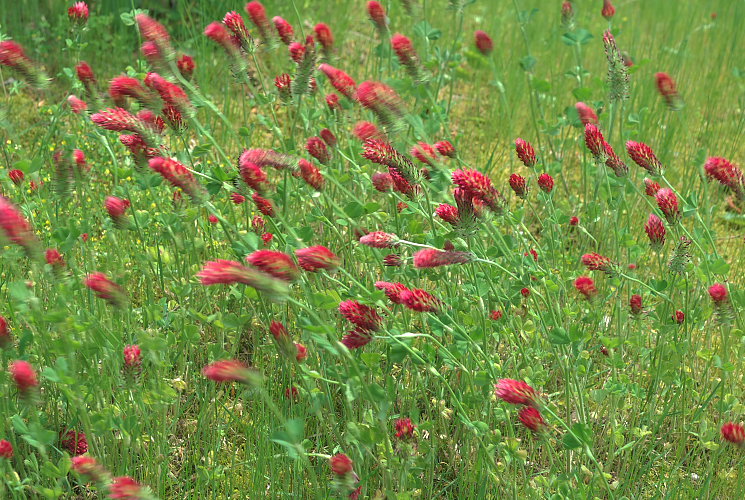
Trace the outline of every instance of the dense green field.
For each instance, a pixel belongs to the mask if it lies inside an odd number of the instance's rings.
[[[741,169],[745,123],[745,3],[736,0],[616,2],[613,17],[599,0],[555,1],[386,0],[376,26],[364,0],[265,0],[267,26],[257,24],[241,2],[213,1],[91,1],[89,16],[67,14],[72,2],[0,0],[0,478],[0,498],[486,498],[740,498],[745,490],[745,334],[744,330],[745,186]],[[274,15],[293,25],[295,47],[279,40]],[[232,9],[243,17],[248,36],[223,18]],[[362,119],[376,126],[371,142],[357,127]],[[489,35],[494,50],[474,42],[477,29]],[[319,32],[318,23],[329,25],[334,42]]]

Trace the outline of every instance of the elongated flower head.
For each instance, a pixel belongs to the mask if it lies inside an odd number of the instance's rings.
[[[547,174],[548,173],[544,173],[539,176],[538,180],[538,184],[541,190],[547,193],[549,193],[553,190],[554,186],[554,180],[551,175]]]
[[[643,311],[642,296],[635,294],[631,296],[629,304],[630,308],[632,314],[637,315],[641,314]]]
[[[76,456],[71,458],[71,467],[74,472],[83,477],[91,481],[96,483],[104,481],[108,475],[108,471],[92,457],[88,456]]]
[[[515,146],[517,155],[521,162],[527,167],[533,167],[537,163],[535,152],[531,144],[528,142],[520,138],[515,140]]]
[[[427,249],[418,250],[413,257],[413,263],[416,268],[431,268],[449,265],[460,264],[466,263],[472,261],[474,257],[470,252],[454,251],[443,251],[436,249]]]
[[[475,45],[478,50],[482,55],[487,56],[493,51],[494,45],[492,38],[485,32],[480,30],[476,30],[474,34]]]
[[[495,386],[495,395],[499,398],[508,403],[517,405],[534,406],[536,405],[538,398],[536,391],[533,388],[523,381],[511,379],[500,379]]]
[[[96,84],[96,78],[94,73],[91,67],[88,63],[84,61],[80,61],[75,67],[76,73],[78,79],[87,89],[92,88],[92,86]]]
[[[372,122],[362,121],[356,123],[353,130],[353,134],[361,141],[364,143],[370,140],[386,141],[385,134],[378,129]]]
[[[149,168],[158,173],[167,181],[175,187],[182,189],[185,193],[191,197],[193,201],[198,202],[205,198],[206,194],[205,190],[198,182],[190,171],[182,164],[175,160],[161,157],[156,157],[149,160]]]
[[[704,168],[708,177],[716,180],[722,185],[729,189],[740,199],[745,199],[745,176],[742,170],[723,157],[709,157],[706,162]]]
[[[206,26],[203,33],[206,36],[224,48],[228,54],[236,56],[240,47],[240,41],[233,36],[231,34],[224,24],[216,21]]]
[[[401,65],[405,67],[412,78],[416,79],[420,79],[419,59],[417,54],[410,39],[404,35],[397,33],[391,37],[391,45]]]
[[[327,77],[334,88],[340,93],[350,100],[354,100],[357,89],[356,82],[348,74],[343,71],[328,64],[324,63],[319,66],[319,68]]]
[[[400,297],[402,304],[413,311],[422,312],[438,312],[442,306],[442,302],[426,291],[421,289],[408,289],[400,292]]]
[[[274,277],[288,282],[292,282],[299,278],[300,272],[290,256],[282,252],[269,250],[257,250],[245,258],[247,262],[256,268]]]
[[[404,440],[413,438],[415,437],[414,432],[416,427],[413,423],[410,418],[398,418],[394,423],[395,434],[396,438]]]
[[[13,457],[14,452],[12,444],[8,441],[3,439],[4,440],[0,440],[0,458],[9,459]]]
[[[140,33],[145,40],[156,44],[160,53],[167,57],[174,52],[170,43],[170,35],[164,26],[145,14],[136,14],[135,19],[139,27]]]
[[[365,305],[353,300],[349,300],[340,303],[339,307],[339,311],[342,316],[355,325],[359,329],[374,332],[379,330],[382,322],[382,319],[376,310],[369,306]]]
[[[708,290],[710,296],[715,305],[719,306],[728,302],[729,300],[729,294],[727,289],[725,285],[718,283],[714,283]]]
[[[518,174],[512,174],[509,179],[510,186],[517,196],[523,199],[526,197],[528,190],[526,179]]]
[[[197,275],[202,285],[231,284],[241,283],[252,287],[266,295],[270,300],[279,301],[285,300],[289,291],[288,282],[253,267],[244,266],[240,262],[225,260],[216,260],[205,263],[202,269]]]
[[[615,264],[609,258],[593,252],[593,253],[584,254],[581,259],[583,265],[584,265],[590,270],[597,270],[612,274],[615,267]]]
[[[668,107],[672,110],[679,110],[682,106],[682,101],[679,96],[676,83],[669,74],[663,72],[655,73],[655,80],[658,91],[665,101]]]
[[[381,231],[376,231],[367,234],[359,239],[359,242],[367,246],[375,248],[391,248],[397,246],[400,239],[394,234]]]
[[[646,195],[654,197],[661,188],[660,184],[648,178],[644,178],[645,190]]]
[[[611,20],[614,16],[616,12],[616,8],[612,5],[611,0],[603,0],[603,6],[601,11],[601,15],[607,20]]]
[[[110,196],[105,199],[105,207],[109,215],[116,225],[120,228],[126,226],[128,219],[125,211],[131,206],[129,200],[119,198],[114,196]]]
[[[89,17],[89,9],[87,4],[82,1],[78,1],[68,8],[68,16],[69,20],[73,23],[82,25],[86,23]]]
[[[401,294],[409,289],[401,283],[393,283],[381,281],[375,282],[375,287],[384,291],[386,295],[391,302],[395,304],[403,304],[404,302]]]
[[[439,204],[435,212],[435,213],[439,218],[453,226],[457,226],[460,221],[458,209],[454,206],[447,204]]]
[[[375,0],[371,0],[367,2],[367,10],[368,16],[375,25],[378,30],[382,31],[386,30],[388,23],[388,19],[385,13],[385,11],[381,3]]]
[[[330,28],[327,24],[323,23],[317,23],[314,28],[315,37],[318,42],[323,48],[326,53],[330,52],[333,47],[334,42],[334,38]]]
[[[6,198],[0,196],[0,230],[2,230],[2,234],[9,242],[23,247],[27,254],[30,256],[35,252],[38,246],[38,241],[30,225],[17,207]]]
[[[410,151],[411,155],[424,164],[432,166],[437,159],[435,148],[431,145],[420,141],[416,145],[412,147]]]
[[[435,143],[434,147],[440,155],[450,158],[457,158],[457,153],[454,147],[451,142],[446,140],[442,140]]]
[[[252,193],[252,200],[258,210],[264,215],[268,217],[273,217],[275,214],[274,206],[272,202],[268,199],[263,197],[258,192]]]
[[[333,473],[338,476],[345,476],[353,471],[353,461],[346,455],[342,453],[339,453],[330,458],[330,466]]]
[[[88,450],[88,442],[85,433],[77,431],[73,429],[63,431],[60,435],[60,443],[62,447],[68,451],[71,455],[76,456],[85,454]]]
[[[91,120],[97,125],[105,129],[115,131],[124,131],[139,132],[142,127],[142,123],[133,115],[127,111],[121,108],[110,108],[91,115]]]
[[[300,267],[305,270],[311,272],[316,272],[323,270],[333,271],[340,266],[342,260],[327,248],[320,245],[299,249],[295,251]]]
[[[627,153],[636,164],[648,171],[651,175],[655,176],[660,175],[662,166],[660,162],[655,155],[652,149],[647,145],[643,143],[632,141],[628,141],[626,144]]]
[[[656,214],[650,214],[650,215],[645,226],[645,231],[653,248],[659,248],[665,243],[666,229],[661,219]]]
[[[518,416],[521,423],[527,428],[533,432],[540,433],[547,427],[547,425],[540,412],[536,408],[529,406],[525,406],[519,411]]]
[[[11,341],[11,337],[9,329],[7,324],[7,320],[2,316],[0,316],[0,349],[8,346]]]
[[[585,276],[580,276],[575,280],[574,285],[577,291],[583,295],[586,299],[591,299],[597,294],[597,290],[594,282],[591,277]]]
[[[291,24],[280,16],[275,16],[272,20],[279,37],[284,44],[289,45],[293,40],[294,34],[294,30]]]
[[[680,218],[680,214],[677,196],[675,194],[670,188],[660,188],[655,195],[657,205],[664,215],[668,223],[675,224]]]
[[[499,215],[503,210],[504,200],[501,194],[494,188],[490,179],[482,173],[472,169],[460,169],[453,172],[452,177],[453,183],[464,191],[470,197],[479,199],[483,204]]]
[[[196,64],[194,60],[191,56],[185,54],[181,54],[183,55],[178,59],[177,63],[177,67],[182,76],[189,81],[191,79],[196,68]]]
[[[260,380],[261,376],[256,369],[249,367],[244,363],[238,360],[230,359],[213,362],[203,368],[202,373],[205,377],[215,382],[223,383],[224,382],[237,382],[249,385],[257,385]]]
[[[67,99],[68,104],[71,110],[76,114],[80,114],[86,111],[88,107],[87,103],[74,95],[70,95]]]
[[[118,477],[114,477],[108,487],[109,489],[108,499],[129,500],[140,500],[145,498],[146,488],[141,485],[132,478],[128,476],[122,476]]]
[[[372,341],[374,337],[372,331],[359,328],[355,328],[348,332],[342,337],[341,342],[344,345],[349,349],[357,349],[366,345]]]
[[[317,160],[322,164],[327,164],[331,159],[331,154],[328,149],[324,141],[319,137],[314,136],[309,138],[306,143],[306,151]]]
[[[126,293],[122,287],[112,281],[102,272],[96,272],[88,275],[84,282],[85,286],[92,290],[98,298],[100,298],[115,306],[120,307],[125,305],[127,301]]]
[[[266,14],[266,11],[262,3],[258,1],[251,1],[245,5],[245,10],[256,27],[263,41],[266,43],[271,39],[270,28],[270,24]]]
[[[394,128],[398,128],[405,113],[405,108],[403,102],[396,92],[390,87],[380,82],[372,81],[364,81],[358,87],[356,93],[356,97],[360,104],[367,109],[371,110],[386,127]]]
[[[588,149],[593,155],[596,160],[600,162],[604,161],[609,157],[606,147],[607,144],[600,129],[594,123],[589,123],[585,125],[585,143]]]
[[[579,115],[581,121],[583,125],[592,124],[598,124],[598,117],[594,110],[589,106],[583,102],[578,102],[574,105]]]
[[[15,70],[31,84],[38,87],[43,87],[48,83],[48,79],[42,70],[37,67],[26,54],[21,45],[12,40],[0,41],[0,65],[7,66]]]
[[[268,149],[253,148],[245,150],[239,158],[239,165],[242,165],[246,162],[254,163],[262,168],[270,166],[279,170],[288,169],[294,169],[297,164],[297,159],[291,156]]]
[[[741,446],[745,446],[745,426],[737,423],[732,422],[728,422],[723,424],[721,428],[721,434],[723,438],[727,441]]]

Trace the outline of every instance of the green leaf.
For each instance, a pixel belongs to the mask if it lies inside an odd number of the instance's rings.
[[[562,440],[564,447],[568,449],[576,449],[585,446],[591,447],[592,443],[592,432],[590,426],[586,424],[578,423],[572,426],[570,431],[565,434]]]
[[[565,329],[560,327],[557,327],[548,332],[548,336],[549,340],[552,344],[559,345],[565,345],[570,343],[570,339]]]

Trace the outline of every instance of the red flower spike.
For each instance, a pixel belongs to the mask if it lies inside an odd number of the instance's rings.
[[[446,204],[441,204],[436,208],[435,214],[444,221],[455,227],[457,226],[460,221],[458,209],[452,205]]]
[[[526,383],[522,381],[511,379],[500,379],[495,386],[495,395],[499,398],[508,403],[517,405],[536,406],[538,399],[536,391]]]
[[[73,429],[63,431],[60,435],[60,443],[62,447],[68,451],[71,455],[76,456],[85,454],[88,450],[88,445],[85,433],[76,431]]]
[[[424,290],[420,289],[408,289],[401,292],[400,295],[401,300],[404,306],[414,311],[421,312],[438,312],[442,305],[441,301],[440,301]]]
[[[137,500],[144,498],[143,495],[145,488],[130,477],[126,476],[122,476],[113,478],[109,487],[109,492],[108,499]]]
[[[366,81],[361,83],[357,89],[356,97],[362,106],[372,111],[385,126],[396,128],[399,124],[405,114],[405,110],[403,102],[396,92],[390,87],[380,82],[372,81]]]
[[[320,137],[309,137],[306,143],[306,151],[317,160],[322,164],[327,164],[331,159],[331,155],[327,148],[325,143]]]
[[[676,310],[672,318],[676,323],[680,325],[684,323],[685,319],[685,314],[680,310]]]
[[[709,157],[706,162],[704,168],[708,177],[716,180],[722,185],[729,189],[735,194],[738,199],[745,199],[745,176],[742,170],[723,157]]]
[[[645,190],[645,194],[649,196],[655,196],[660,189],[660,184],[648,178],[644,178]]]
[[[247,384],[253,384],[257,376],[256,371],[240,361],[236,360],[222,360],[211,363],[203,368],[202,373],[205,377],[215,382],[221,383],[226,382],[237,382]]]
[[[85,286],[92,290],[98,298],[105,300],[110,304],[117,307],[121,307],[125,305],[127,301],[126,293],[122,287],[112,281],[103,273],[99,272],[88,274],[84,282]]]
[[[383,259],[383,265],[390,267],[399,267],[403,265],[403,262],[401,256],[397,254],[388,254]]]
[[[89,108],[86,102],[80,99],[74,95],[70,95],[67,100],[70,107],[74,114],[80,114],[84,112]]]
[[[547,425],[541,414],[535,407],[525,406],[519,411],[518,416],[521,423],[527,428],[533,432],[539,433],[546,429]]]
[[[654,214],[651,213],[645,225],[645,231],[653,248],[657,248],[658,249],[663,246],[665,242],[666,230],[662,220]]]
[[[432,166],[437,159],[435,149],[433,146],[423,142],[418,142],[417,145],[412,147],[410,151],[411,155],[424,164]]]
[[[554,179],[548,173],[544,173],[539,176],[538,180],[538,184],[541,190],[547,193],[549,193],[553,190],[554,186]]]
[[[471,253],[458,251],[443,251],[435,249],[423,249],[416,252],[413,257],[413,263],[416,268],[431,268],[449,265],[460,264],[471,262],[474,257]]]
[[[414,432],[416,426],[412,422],[410,418],[399,418],[394,422],[395,434],[396,438],[403,440],[410,439],[415,437]]]
[[[419,59],[417,54],[410,39],[400,33],[396,33],[391,38],[391,45],[401,65],[405,67],[412,78],[416,79],[420,79]]]
[[[12,363],[9,370],[12,378],[19,392],[24,394],[37,387],[39,384],[36,372],[30,363],[20,360]]]
[[[325,96],[325,99],[327,106],[332,113],[336,111],[340,111],[342,110],[339,98],[337,94],[332,93]]]
[[[389,173],[381,172],[377,172],[372,175],[372,182],[375,189],[380,192],[387,192],[392,190],[393,185],[393,181]]]
[[[373,23],[375,24],[376,28],[382,32],[386,30],[388,23],[388,19],[386,15],[383,7],[380,2],[373,0],[367,2],[367,8],[368,16]]]
[[[590,270],[598,270],[606,273],[607,274],[613,274],[615,269],[615,265],[609,258],[596,253],[589,253],[583,255],[581,259],[583,265],[584,265]]]
[[[136,369],[140,368],[142,361],[141,352],[141,348],[137,345],[126,345],[123,351],[123,356],[125,368],[130,369]]]
[[[512,174],[509,179],[510,186],[517,196],[525,200],[528,190],[525,178],[517,174]]]
[[[105,480],[108,473],[103,466],[100,465],[94,458],[87,456],[77,456],[71,458],[71,467],[74,472],[93,482],[101,482]]]
[[[316,190],[321,191],[325,185],[325,179],[319,169],[311,163],[304,159],[299,159],[299,171],[300,175],[305,182]]]
[[[666,73],[660,72],[655,74],[656,85],[659,92],[669,107],[674,110],[679,109],[681,103],[679,97],[676,84],[672,78]]]
[[[9,242],[23,247],[28,255],[32,255],[38,246],[38,241],[30,225],[17,207],[4,197],[0,196],[0,228],[5,237]]]
[[[727,303],[729,300],[729,296],[727,288],[723,284],[715,283],[708,290],[710,296],[712,300],[716,306],[720,306]]]
[[[89,17],[89,9],[87,4],[83,1],[79,1],[74,3],[72,7],[68,8],[68,18],[72,23],[82,25],[86,23]]]
[[[318,245],[311,247],[296,250],[295,253],[301,268],[309,272],[316,272],[323,270],[333,271],[340,266],[342,260],[326,247]]]
[[[145,14],[139,14],[134,16],[139,28],[140,33],[145,40],[156,44],[160,53],[164,55],[171,54],[173,51],[170,44],[170,36],[165,27]]]
[[[585,127],[585,144],[594,157],[597,162],[604,162],[609,157],[608,152],[612,150],[605,140],[597,125],[589,123]]]
[[[170,82],[158,74],[151,72],[145,78],[144,83],[158,93],[165,104],[174,108],[181,114],[187,114],[190,112],[191,104],[187,95],[179,86]]]
[[[503,314],[501,310],[492,310],[489,316],[491,320],[497,321],[503,317]]]
[[[436,142],[434,146],[439,154],[445,157],[452,158],[456,158],[457,154],[455,149],[453,145],[446,140]]]
[[[204,35],[223,47],[231,56],[237,56],[240,45],[240,41],[233,36],[231,34],[224,24],[216,21],[206,26],[204,31]]]
[[[149,160],[149,168],[158,173],[166,180],[175,187],[180,188],[196,202],[201,201],[206,195],[204,188],[198,183],[192,173],[182,164],[174,160],[161,157],[156,157]]]
[[[636,164],[648,171],[651,175],[655,176],[660,175],[662,166],[660,162],[655,155],[652,149],[647,145],[643,143],[632,141],[628,141],[626,144],[627,153]]]
[[[8,172],[8,176],[11,181],[16,185],[21,185],[25,179],[25,175],[23,171],[16,169]]]
[[[364,143],[369,140],[386,141],[385,134],[380,131],[375,125],[370,122],[362,121],[356,123],[354,128],[353,133],[358,139]]]
[[[345,476],[353,471],[353,462],[346,454],[340,453],[330,458],[330,466],[333,473],[338,476]]]
[[[317,23],[314,28],[315,37],[318,42],[323,48],[324,52],[328,53],[332,50],[334,42],[334,38],[330,28],[327,24],[323,23]]]
[[[570,226],[575,226],[579,225],[579,218],[575,216],[571,217],[569,222]]]
[[[372,333],[368,330],[361,329],[356,327],[354,330],[350,331],[342,337],[341,342],[344,345],[349,349],[356,349],[364,346],[368,344],[373,338]]]
[[[109,216],[115,224],[116,227],[121,229],[128,225],[128,218],[125,211],[131,206],[129,200],[117,198],[117,197],[110,196],[105,199],[105,207]]]
[[[239,165],[249,162],[254,163],[262,168],[270,166],[279,170],[288,169],[294,169],[297,164],[297,160],[291,156],[277,152],[273,150],[256,148],[244,150],[239,159]]]
[[[391,302],[395,304],[404,304],[402,293],[405,291],[409,291],[407,287],[401,283],[393,283],[381,281],[375,282],[375,287],[384,291],[386,295]]]
[[[664,215],[666,220],[670,224],[674,224],[678,222],[680,218],[680,214],[677,196],[675,194],[671,189],[665,188],[660,188],[655,195],[657,205]]]
[[[97,125],[105,129],[115,131],[126,131],[139,132],[142,128],[142,123],[133,115],[127,111],[121,108],[110,108],[91,115],[91,120]]]
[[[528,142],[520,138],[515,140],[515,145],[517,156],[526,167],[530,168],[536,165],[537,162],[535,152],[531,144]]]
[[[453,172],[452,177],[453,183],[463,190],[465,194],[472,198],[476,198],[494,212],[498,214],[502,213],[504,204],[504,199],[501,194],[494,188],[490,179],[483,174],[473,169],[460,169]]]
[[[246,262],[263,272],[268,274],[274,277],[288,282],[292,282],[298,279],[300,274],[299,270],[292,260],[290,256],[282,252],[267,250],[258,250],[246,257]]]
[[[357,329],[369,332],[374,332],[379,330],[382,322],[382,318],[374,308],[373,308],[352,300],[339,303],[339,311],[342,316],[355,325]]]
[[[474,32],[475,45],[478,50],[482,55],[487,56],[493,51],[494,45],[492,38],[485,32],[480,30]]]
[[[598,119],[597,115],[592,108],[583,102],[578,102],[574,105],[579,115],[581,121],[583,125],[592,124],[597,124],[599,120]]]
[[[630,309],[632,314],[637,315],[641,314],[643,311],[642,298],[639,294],[635,294],[631,296],[629,304],[630,304]]]
[[[396,179],[397,176],[409,183],[415,183],[419,177],[419,172],[409,158],[399,152],[388,143],[380,140],[371,139],[365,142],[362,156],[367,159],[375,163],[389,167],[389,171],[394,183],[394,187],[405,193],[407,191],[399,186],[395,186],[395,183],[401,183],[401,179]]]
[[[732,422],[728,422],[723,424],[721,428],[721,434],[723,438],[727,441],[741,446],[745,446],[745,426]]]
[[[578,292],[582,294],[586,299],[591,299],[597,294],[597,290],[595,286],[594,282],[590,277],[584,276],[580,276],[575,280],[574,285]]]
[[[336,147],[338,142],[336,137],[331,130],[325,128],[320,131],[319,135],[323,140],[329,147]]]
[[[610,21],[614,16],[616,12],[615,7],[612,5],[611,0],[604,0],[602,9],[601,14],[605,19]]]
[[[196,65],[193,58],[185,54],[184,54],[177,60],[177,67],[182,76],[187,80],[191,80],[191,79],[196,68]]]
[[[364,245],[375,248],[391,248],[397,246],[400,239],[394,234],[381,231],[376,231],[367,234],[359,239],[359,242]]]
[[[266,11],[263,5],[258,1],[252,1],[246,4],[245,9],[251,20],[256,27],[263,41],[266,43],[270,40],[270,24],[266,15]]]
[[[291,24],[280,16],[275,16],[272,20],[279,37],[284,44],[289,45],[293,42],[294,30]]]
[[[268,217],[273,217],[275,212],[273,203],[268,199],[263,197],[258,193],[256,192],[252,194],[252,200],[259,211],[264,215]]]
[[[12,444],[6,440],[0,440],[0,458],[11,459],[13,456],[14,452]]]

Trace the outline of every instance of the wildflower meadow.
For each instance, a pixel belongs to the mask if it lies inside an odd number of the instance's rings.
[[[745,5],[742,1],[518,0],[99,0],[0,0],[0,499],[670,499],[742,499],[745,495],[745,176],[740,165],[745,159]]]

